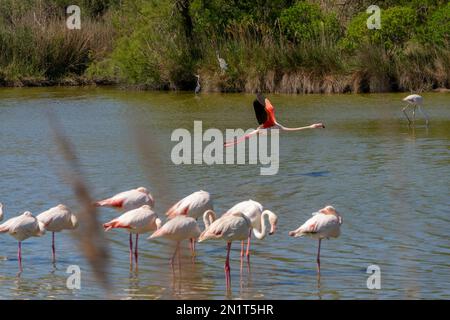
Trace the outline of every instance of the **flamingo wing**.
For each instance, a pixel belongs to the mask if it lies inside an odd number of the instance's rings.
[[[267,121],[268,117],[265,105],[265,98],[261,94],[257,94],[257,96],[253,103],[253,105],[258,123],[261,125],[265,123]]]

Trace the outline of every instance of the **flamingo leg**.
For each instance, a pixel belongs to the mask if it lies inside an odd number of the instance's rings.
[[[227,255],[224,268],[225,270],[226,282],[226,286],[227,290],[229,290],[231,286],[230,266],[229,261],[230,252],[231,246],[231,242],[227,242]]]
[[[319,242],[317,256],[317,269],[318,275],[320,278],[320,253],[321,243],[321,239],[319,239]]]
[[[179,244],[181,243],[177,242],[176,248],[173,255],[171,259],[171,264],[173,267],[175,259],[175,258],[177,254],[177,253],[179,250]]]
[[[228,147],[239,143],[246,140],[247,139],[254,135],[258,133],[260,129],[258,128],[241,137],[237,138],[236,137],[234,141],[229,141],[224,143],[224,147]]]
[[[250,228],[247,242],[247,246],[246,253],[247,258],[249,258],[250,254],[250,244],[251,240],[252,228],[251,230]]]
[[[415,117],[416,107],[418,106],[414,105],[412,115],[413,115],[413,119],[412,122],[415,123]]]
[[[409,126],[411,123],[411,121],[409,117],[408,116],[406,111],[409,106],[410,105],[406,105],[402,110],[402,111],[407,119],[408,121]]]
[[[55,264],[56,262],[56,258],[55,241],[55,232],[52,232],[52,263]]]
[[[134,251],[136,265],[137,267],[138,261],[138,242],[139,234],[136,234],[135,243],[135,253]]]
[[[24,271],[23,270],[22,265],[22,258],[21,241],[19,241],[18,244],[18,259],[20,272]]]
[[[429,118],[428,116],[426,112],[425,114],[425,112],[419,104],[418,108],[419,112],[425,117],[426,121],[426,125],[427,127],[429,122]]]
[[[241,243],[241,257],[245,256],[244,255],[244,248],[245,244],[244,246],[244,240],[242,240]]]
[[[129,253],[130,267],[130,269],[133,263],[133,244],[132,235],[130,232],[129,237]]]

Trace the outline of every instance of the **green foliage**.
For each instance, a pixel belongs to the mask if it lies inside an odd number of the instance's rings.
[[[381,29],[367,29],[367,20],[370,15],[364,12],[356,16],[350,23],[348,27],[346,36],[342,41],[343,46],[349,49],[353,49],[358,48],[372,44],[381,45],[389,50],[394,48],[403,46],[406,42],[412,38],[417,25],[417,16],[415,11],[409,7],[393,7],[385,10],[381,10]]]
[[[450,45],[450,3],[445,4],[447,5],[441,7],[434,12],[431,16],[427,22],[420,30],[418,37],[422,43],[432,44],[444,47]]]
[[[341,27],[339,26],[339,22],[334,14],[324,14],[318,5],[306,2],[297,2],[294,6],[284,9],[281,13],[280,20],[280,24],[285,35],[290,39],[298,42],[305,41],[311,41],[315,39],[321,39],[325,37],[325,35],[330,39],[335,39],[339,36]]]

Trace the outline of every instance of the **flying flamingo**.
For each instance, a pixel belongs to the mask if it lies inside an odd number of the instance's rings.
[[[208,210],[204,216],[204,220],[206,227],[204,231],[200,234],[199,241],[200,242],[210,239],[222,239],[227,242],[227,254],[224,268],[225,270],[226,283],[227,291],[231,286],[231,282],[229,258],[232,241],[237,240],[243,240],[247,239],[250,230],[252,226],[249,218],[241,212],[235,212],[225,215],[214,221],[214,217],[211,210]]]
[[[126,191],[117,194],[110,198],[99,201],[95,203],[96,206],[105,207],[113,207],[125,211],[131,210],[139,208],[143,205],[149,205],[152,209],[154,206],[154,200],[152,196],[145,187],[139,187],[139,188]]]
[[[166,212],[166,216],[170,219],[180,215],[186,215],[191,217],[196,220],[200,217],[202,217],[205,211],[209,210],[213,210],[213,202],[209,193],[205,191],[201,190],[189,195],[179,201],[175,204]],[[194,239],[191,239],[191,248],[192,254],[195,254],[195,243]]]
[[[276,214],[268,210],[263,210],[263,206],[258,202],[251,200],[246,200],[248,201],[243,201],[237,204],[227,211],[224,215],[230,214],[234,212],[241,212],[249,218],[251,222],[252,228],[249,232],[248,237],[247,243],[246,256],[249,257],[250,255],[250,242],[252,231],[253,229],[253,233],[257,239],[261,240],[265,238],[267,234],[267,228],[265,218],[267,215],[271,227],[269,232],[269,236],[275,233],[278,220],[278,218]],[[241,246],[241,256],[245,255],[244,254],[244,241],[242,241]]]
[[[428,127],[429,120],[427,115],[422,109],[423,101],[423,97],[417,94],[411,94],[404,98],[403,101],[407,102],[407,104],[402,110],[404,114],[408,121],[409,126],[410,124],[415,122],[415,113],[417,107],[418,109],[425,118],[426,120],[426,124]],[[413,106],[413,110],[412,114],[413,116],[413,120],[411,121],[406,112],[406,109],[411,106]]]
[[[313,124],[309,126],[303,127],[293,128],[289,128],[285,127],[277,122],[275,116],[275,112],[274,108],[269,100],[260,94],[257,94],[256,98],[253,103],[254,108],[257,120],[259,124],[258,128],[246,135],[231,142],[225,142],[224,145],[226,147],[239,143],[249,138],[253,135],[258,133],[265,129],[273,128],[275,129],[279,129],[283,131],[296,131],[308,129],[325,128],[325,126],[321,123]]]
[[[44,225],[40,222],[28,211],[26,211],[21,215],[10,219],[0,225],[0,233],[8,233],[15,238],[18,242],[18,255],[19,267],[21,273],[22,271],[22,264],[21,243],[25,240],[30,237],[37,237],[41,236],[45,234],[45,230]]]
[[[43,212],[36,217],[38,221],[42,222],[46,230],[52,232],[52,262],[56,263],[55,244],[55,232],[59,232],[63,230],[72,230],[78,228],[78,221],[75,215],[71,213],[70,209],[66,206],[60,203],[59,205],[48,210]]]
[[[3,219],[4,214],[3,213],[3,205],[4,204],[0,203],[0,221],[4,220]]]
[[[149,205],[144,205],[139,208],[128,211],[120,216],[103,225],[106,231],[116,228],[123,228],[128,230],[129,234],[129,243],[130,265],[131,266],[133,262],[133,243],[132,234],[136,234],[135,239],[135,248],[134,253],[136,264],[137,266],[138,260],[138,240],[139,234],[148,232],[156,230],[160,228],[162,223],[155,212],[154,213]]]
[[[148,239],[152,239],[162,237],[166,238],[170,240],[176,241],[176,248],[173,255],[171,259],[171,264],[173,267],[175,258],[178,252],[178,261],[180,265],[179,251],[180,249],[180,242],[186,239],[196,239],[200,234],[200,230],[198,225],[195,219],[184,215],[181,215],[169,220],[160,228],[151,235]]]
[[[320,254],[321,240],[325,238],[329,239],[330,237],[335,238],[339,237],[340,233],[340,227],[343,223],[343,219],[333,206],[327,206],[322,209],[312,214],[313,216],[297,229],[289,232],[289,236],[297,237],[308,236],[312,237],[314,239],[318,239],[319,241],[317,256],[317,268],[318,274],[320,277]]]

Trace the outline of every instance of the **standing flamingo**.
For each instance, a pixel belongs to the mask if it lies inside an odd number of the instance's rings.
[[[407,104],[402,110],[404,114],[408,121],[409,126],[410,124],[415,122],[415,113],[417,107],[418,109],[425,118],[426,120],[426,124],[428,127],[429,120],[427,115],[422,109],[423,101],[423,97],[417,94],[411,94],[404,98],[403,101],[407,102]],[[409,106],[413,106],[413,110],[412,114],[413,116],[413,120],[411,121],[406,112],[406,110]]]
[[[134,253],[136,266],[138,262],[138,240],[139,234],[148,232],[156,230],[160,228],[162,223],[155,212],[154,213],[149,205],[144,205],[140,207],[140,208],[128,211],[120,216],[103,225],[106,232],[114,228],[123,228],[128,230],[129,234],[129,244],[130,266],[132,265],[133,261],[133,243],[132,234],[136,234],[135,239],[135,248]]]
[[[174,259],[178,252],[178,261],[180,265],[179,251],[180,249],[180,242],[186,239],[197,239],[200,234],[200,230],[198,224],[194,218],[181,215],[182,216],[177,216],[172,219],[167,221],[164,225],[152,234],[148,239],[152,239],[160,237],[166,238],[170,240],[176,241],[176,248],[172,257],[171,261],[172,267],[174,264]]]
[[[229,258],[232,241],[237,240],[243,240],[247,239],[250,230],[252,226],[249,218],[241,212],[233,212],[223,216],[212,222],[214,219],[212,215],[212,211],[209,210],[205,213],[204,220],[206,227],[199,237],[199,242],[201,242],[210,239],[222,239],[227,242],[227,254],[224,269],[225,269],[226,285],[228,291],[231,286],[231,282]]]
[[[318,274],[320,277],[320,256],[321,240],[325,238],[329,239],[330,237],[335,238],[339,237],[340,233],[340,227],[343,223],[343,219],[333,206],[327,206],[322,209],[312,214],[313,216],[297,229],[289,232],[289,236],[297,237],[301,237],[305,235],[319,240],[318,250],[317,255],[317,268]]]
[[[0,203],[0,221],[4,220],[3,219],[4,214],[3,213],[3,205],[4,204]]]
[[[182,215],[186,215],[191,217],[196,220],[200,217],[202,217],[205,211],[209,210],[213,210],[213,202],[209,193],[205,191],[201,190],[189,195],[179,201],[170,208],[166,213],[167,217],[170,219],[177,216]],[[194,239],[191,239],[191,248],[192,254],[195,254],[195,243]]]
[[[18,257],[20,273],[22,270],[22,264],[21,243],[25,240],[30,237],[37,237],[41,236],[45,234],[45,230],[44,225],[40,222],[28,211],[26,211],[21,215],[10,219],[0,225],[0,233],[8,233],[15,238],[18,242]]]
[[[110,198],[99,201],[95,203],[96,206],[105,207],[113,207],[125,211],[131,210],[139,208],[144,205],[149,205],[152,209],[154,206],[154,200],[152,196],[145,187],[139,187],[139,188],[126,191],[117,194]]]
[[[293,128],[289,128],[285,127],[277,122],[275,116],[275,112],[274,108],[269,100],[260,94],[257,94],[256,98],[253,103],[254,108],[256,116],[259,126],[253,131],[242,137],[235,140],[231,142],[225,142],[224,145],[226,147],[234,145],[247,139],[253,135],[258,133],[265,129],[273,128],[275,129],[279,129],[283,131],[296,131],[308,129],[325,128],[325,126],[321,123],[313,124],[309,126],[303,127]]]
[[[247,243],[246,256],[249,257],[250,255],[250,242],[252,231],[257,239],[261,240],[265,238],[267,234],[267,228],[265,220],[266,215],[268,217],[271,228],[269,232],[269,236],[275,233],[278,220],[278,218],[276,214],[268,210],[263,210],[263,206],[258,202],[251,200],[246,200],[248,201],[243,201],[237,204],[227,211],[224,215],[230,214],[234,212],[241,212],[249,218],[251,222],[252,228],[249,232],[248,237]],[[244,241],[242,241],[241,246],[241,256],[245,255],[244,254]]]
[[[63,230],[72,230],[78,228],[78,221],[75,215],[71,213],[70,209],[66,206],[60,203],[59,205],[48,210],[43,212],[36,217],[39,221],[43,223],[46,230],[52,232],[52,262],[55,263],[56,262],[55,243],[55,232],[59,232]]]

